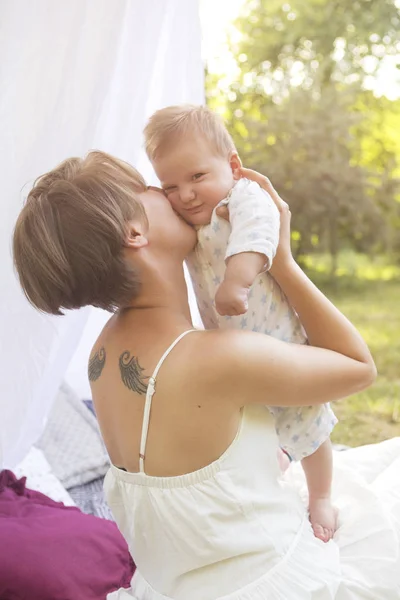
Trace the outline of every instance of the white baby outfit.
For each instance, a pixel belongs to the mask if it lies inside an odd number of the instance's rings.
[[[305,486],[301,469],[290,469],[292,480],[282,478],[277,462],[278,443],[272,416],[264,406],[251,405],[243,409],[241,423],[235,439],[219,459],[197,471],[176,477],[157,477],[145,475],[145,461],[140,460],[140,473],[130,473],[112,466],[105,479],[106,497],[137,566],[130,588],[108,594],[108,600],[268,600],[400,600],[400,438],[377,445],[339,453],[334,462],[333,502],[340,508],[339,528],[333,541],[325,544],[314,537],[299,492]],[[151,405],[157,385],[158,372],[164,359],[186,332],[170,346],[157,365],[147,389],[140,453],[145,456]]]
[[[266,255],[266,269],[271,266],[279,241],[279,213],[271,197],[255,183],[245,179],[240,179],[230,193],[228,198],[220,203],[229,205],[229,223],[216,215],[216,208],[213,212],[210,224],[197,228],[198,242],[187,262],[203,323],[206,329],[219,328],[243,329],[267,334],[284,341],[295,343],[306,343],[306,336],[297,315],[272,277],[266,272],[257,277],[249,293],[249,307],[247,313],[241,316],[220,316],[216,310],[214,300],[218,286],[223,281],[225,272],[225,260],[233,255],[244,252],[256,252]],[[313,453],[322,443],[328,439],[337,420],[328,404],[309,407],[269,407],[275,418],[277,431],[281,446],[293,460],[299,460]]]

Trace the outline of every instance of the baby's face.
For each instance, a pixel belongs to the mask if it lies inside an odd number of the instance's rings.
[[[228,157],[224,158],[213,153],[206,141],[200,137],[193,137],[182,140],[173,147],[165,151],[164,155],[153,162],[153,166],[170,203],[176,212],[192,225],[204,225],[210,223],[212,211],[228,194],[234,184],[232,168]]]

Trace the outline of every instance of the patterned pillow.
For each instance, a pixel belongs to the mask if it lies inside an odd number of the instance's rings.
[[[51,466],[54,473],[66,489],[87,483],[105,475],[109,467],[109,459],[100,434],[96,418],[87,408],[71,387],[64,382],[61,386],[51,412],[44,432],[36,445],[42,450]]]

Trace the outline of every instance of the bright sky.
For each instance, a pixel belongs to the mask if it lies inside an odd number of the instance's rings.
[[[200,14],[202,22],[203,36],[203,51],[205,57],[210,57],[217,54],[223,44],[229,26],[239,14],[241,6],[244,4],[245,0],[200,0]]]
[[[235,29],[232,24],[238,15],[245,0],[200,0],[200,12],[202,28],[202,49],[203,57],[207,60],[209,71],[224,76],[228,80],[234,77],[236,70],[236,64],[230,51],[227,41],[227,34],[235,36]]]
[[[232,24],[246,0],[200,0],[200,11],[202,24],[203,46],[203,56],[207,61],[210,72],[217,73],[227,85],[236,73],[235,62],[230,52],[227,42],[227,33],[235,38],[235,30]],[[377,77],[369,82],[370,86],[379,95],[385,95],[392,100],[400,97],[400,70],[395,67],[396,61],[400,57],[387,57],[383,63]]]

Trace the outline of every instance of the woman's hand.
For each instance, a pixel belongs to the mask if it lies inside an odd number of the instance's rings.
[[[280,230],[279,243],[276,255],[270,270],[270,275],[278,274],[281,269],[286,267],[294,262],[291,250],[290,240],[291,240],[290,224],[291,220],[291,213],[288,205],[279,195],[273,186],[269,178],[251,169],[242,168],[238,170],[241,178],[245,178],[258,183],[263,190],[267,192],[274,202],[277,207],[280,214]]]
[[[290,245],[290,227],[291,215],[288,204],[281,198],[273,186],[270,180],[265,176],[253,170],[241,167],[235,171],[235,179],[245,178],[258,183],[263,190],[267,192],[274,202],[277,207],[280,214],[280,234],[277,252],[270,270],[270,275],[278,274],[281,269],[286,267],[294,262]],[[217,215],[229,221],[229,210],[228,206],[222,206],[217,209]]]
[[[256,171],[242,167],[242,168],[235,170],[235,177],[248,179],[255,182],[259,184],[261,188],[265,190],[271,197],[278,208],[279,212],[281,212],[283,208],[287,205],[280,197],[272,185],[269,179],[265,176],[261,174]]]

